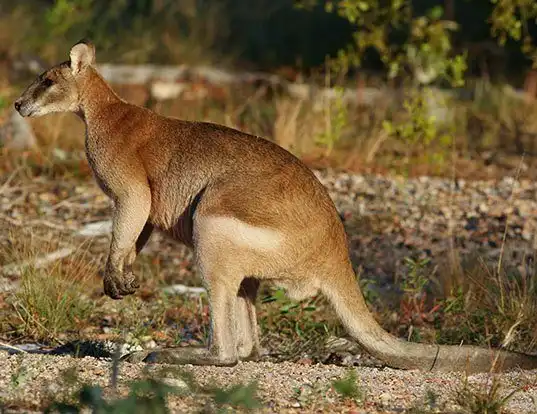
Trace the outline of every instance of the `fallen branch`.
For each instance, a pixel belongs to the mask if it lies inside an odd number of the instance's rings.
[[[38,269],[44,267],[50,263],[61,259],[68,256],[76,250],[72,247],[66,247],[53,252],[41,257],[36,258],[28,260],[21,263],[14,263],[6,265],[2,268],[2,272],[8,275],[13,276],[19,276],[25,268],[31,266]]]
[[[204,293],[206,293],[206,289],[202,287],[192,287],[180,284],[177,284],[163,288],[163,292],[168,294],[185,295],[191,295],[198,296]]]
[[[112,231],[112,223],[109,219],[104,221],[95,222],[86,224],[82,229],[78,230],[77,234],[78,236],[93,237],[107,235]]]
[[[29,353],[26,350],[18,348],[14,346],[12,346],[3,342],[0,342],[0,347],[8,348],[9,349],[23,353]]]

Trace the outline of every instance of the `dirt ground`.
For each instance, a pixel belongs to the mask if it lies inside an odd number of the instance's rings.
[[[462,252],[484,249],[486,260],[495,263],[501,252],[513,267],[525,269],[524,250],[532,251],[535,244],[537,184],[529,180],[516,181],[508,177],[498,182],[470,182],[423,178],[401,181],[381,177],[317,172],[320,179],[328,188],[346,223],[353,261],[362,271],[362,277],[375,280],[384,293],[404,274],[403,258],[411,254],[422,254],[441,264],[453,241]],[[328,363],[318,364],[299,355],[290,362],[243,362],[232,368],[186,366],[199,384],[224,387],[258,381],[259,412],[449,413],[454,412],[537,413],[537,371],[517,371],[501,374],[498,394],[490,394],[492,376],[484,374],[467,377],[471,392],[462,393],[466,378],[464,373],[425,373],[362,366],[352,367]],[[1,241],[10,242],[7,228],[15,229],[19,239],[44,237],[57,232],[60,251],[75,241],[93,237],[97,251],[103,258],[108,244],[109,202],[93,182],[52,182],[37,178],[30,184],[7,183],[0,201]],[[110,384],[112,361],[106,358],[57,356],[26,353],[16,355],[0,350],[0,406],[7,412],[41,411],[50,401],[65,399],[82,384],[101,385],[109,397],[114,393]],[[198,283],[189,253],[156,236],[143,253],[149,257],[159,255],[159,289],[178,283],[190,285]],[[187,388],[183,396],[172,396],[168,403],[171,412],[212,412],[216,409],[212,395]],[[161,367],[122,363],[118,379],[118,394],[126,395],[128,382],[146,377],[148,372],[159,374]],[[344,397],[334,389],[334,381],[344,379],[350,369],[356,372],[356,391],[352,397]],[[6,296],[17,287],[17,277],[11,275],[10,266],[4,266],[1,288]],[[79,379],[77,386],[65,383],[62,372],[75,372]],[[179,375],[167,373],[167,382],[185,389]],[[516,391],[500,409],[493,406],[512,391]],[[94,328],[102,335],[111,328],[99,325]],[[105,229],[89,236],[91,226]],[[161,346],[157,332],[153,332],[152,341]],[[158,328],[176,332],[176,325]],[[23,229],[32,225],[32,234],[23,233]],[[120,310],[106,309],[109,314],[117,315]],[[101,283],[96,276],[93,284],[100,289]],[[502,250],[502,240],[505,236],[507,248]],[[6,335],[2,340],[16,346]]]
[[[239,383],[247,383],[257,379],[259,386],[257,395],[263,406],[256,412],[343,412],[366,413],[399,413],[403,412],[430,413],[466,412],[453,403],[464,382],[465,373],[429,373],[360,367],[355,369],[360,396],[354,399],[340,397],[331,387],[333,381],[343,378],[347,373],[347,368],[332,365],[285,363],[267,363],[243,362],[233,367],[202,367],[184,366],[184,370],[192,372],[196,381],[201,385],[216,385],[224,388]],[[112,361],[88,357],[79,358],[0,352],[0,364],[2,371],[0,378],[0,397],[7,412],[38,411],[52,399],[65,398],[66,388],[61,373],[73,368],[81,383],[100,385],[110,392],[110,374]],[[515,371],[501,374],[501,394],[506,395],[513,390],[520,389],[507,403],[503,412],[524,414],[537,412],[537,371]],[[160,378],[167,378],[166,383],[185,389],[185,384],[174,374],[159,374],[164,366],[122,363],[119,368],[118,384],[119,394],[124,396],[127,383],[153,372]],[[210,398],[199,394],[186,392],[184,396],[172,396],[168,402],[170,412],[206,412],[211,403]],[[469,385],[476,390],[485,389],[492,379],[487,373],[467,377]]]

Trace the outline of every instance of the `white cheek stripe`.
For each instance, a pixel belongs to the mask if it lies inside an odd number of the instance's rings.
[[[223,216],[212,216],[203,218],[199,224],[200,230],[211,238],[215,238],[229,242],[237,246],[260,250],[276,250],[281,246],[283,239],[283,235],[279,232],[272,229],[253,226],[235,218]]]

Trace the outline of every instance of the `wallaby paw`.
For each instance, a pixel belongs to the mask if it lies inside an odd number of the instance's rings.
[[[128,272],[121,275],[113,274],[106,274],[103,281],[104,289],[105,294],[111,298],[117,300],[122,299],[124,296],[134,294],[140,286],[135,276],[132,272]]]

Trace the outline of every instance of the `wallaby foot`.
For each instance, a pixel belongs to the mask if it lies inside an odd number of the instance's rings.
[[[149,351],[140,351],[129,354],[122,358],[123,361],[134,363],[140,363],[142,362],[154,364],[167,364],[182,365],[186,364],[199,365],[230,366],[236,365],[239,360],[235,357],[225,357],[216,355],[206,348],[187,347],[183,348],[172,348]]]
[[[258,350],[256,350],[247,355],[243,354],[239,356],[239,358],[241,361],[250,362],[248,361],[253,362],[258,361],[260,358],[262,353]]]
[[[113,299],[119,300],[123,298],[124,296],[134,294],[139,287],[139,283],[136,279],[135,275],[131,272],[122,273],[111,271],[106,271],[103,281],[104,289],[105,294]]]
[[[256,314],[255,302],[259,285],[259,281],[253,278],[245,278],[241,283],[236,300],[236,314],[237,352],[240,360],[247,361],[254,361],[258,359],[260,355],[260,347],[258,333],[258,328]]]

